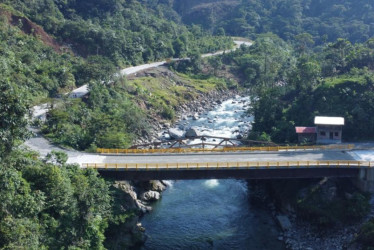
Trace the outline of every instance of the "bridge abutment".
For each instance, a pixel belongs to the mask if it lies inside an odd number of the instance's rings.
[[[366,192],[374,193],[374,169],[372,168],[362,168],[361,170],[360,168],[359,176],[356,182],[357,187]]]

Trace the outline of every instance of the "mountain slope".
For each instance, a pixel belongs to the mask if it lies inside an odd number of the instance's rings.
[[[3,1],[22,13],[36,23],[40,25],[50,34],[56,37],[58,41],[71,47],[74,52],[85,57],[92,55],[99,55],[107,57],[117,65],[140,64],[144,62],[153,61],[166,58],[184,56],[193,51],[202,52],[208,52],[232,46],[230,39],[213,37],[201,30],[190,30],[186,26],[165,19],[157,10],[153,10],[136,1],[113,0],[109,1],[91,0],[85,0],[75,1],[71,0],[63,1],[29,1],[23,0],[19,1],[3,0]]]
[[[271,32],[275,33],[284,39],[291,39],[296,35],[303,32],[307,32],[313,35],[317,42],[322,42],[326,40],[333,41],[340,37],[348,39],[353,42],[362,42],[374,35],[374,3],[366,0],[257,0],[208,0],[194,1],[174,0],[171,4],[174,9],[180,14],[183,21],[189,24],[200,24],[204,28],[216,31],[220,28],[224,28],[227,34],[254,37],[259,33]]]

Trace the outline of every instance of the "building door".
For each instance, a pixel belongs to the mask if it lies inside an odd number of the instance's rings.
[[[332,141],[333,139],[333,132],[330,132],[329,136]]]

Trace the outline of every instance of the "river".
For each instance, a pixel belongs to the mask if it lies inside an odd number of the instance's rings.
[[[153,204],[153,211],[143,217],[141,221],[146,230],[147,240],[142,249],[279,249],[285,249],[282,242],[278,241],[279,231],[268,210],[250,203],[249,198],[250,191],[246,181],[233,179],[221,180],[210,180],[169,181],[170,185],[162,195],[162,199]],[[248,129],[253,118],[243,115],[249,104],[249,98],[238,97],[228,100],[219,105],[214,109],[201,115],[197,120],[189,119],[180,122],[176,127],[186,127],[195,126],[202,134],[228,137],[235,137],[239,131]]]

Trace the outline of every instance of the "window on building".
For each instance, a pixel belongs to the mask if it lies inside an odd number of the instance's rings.
[[[339,136],[339,132],[335,132],[335,136],[338,137]]]
[[[326,136],[326,135],[325,131],[321,131],[320,134],[322,136]]]

